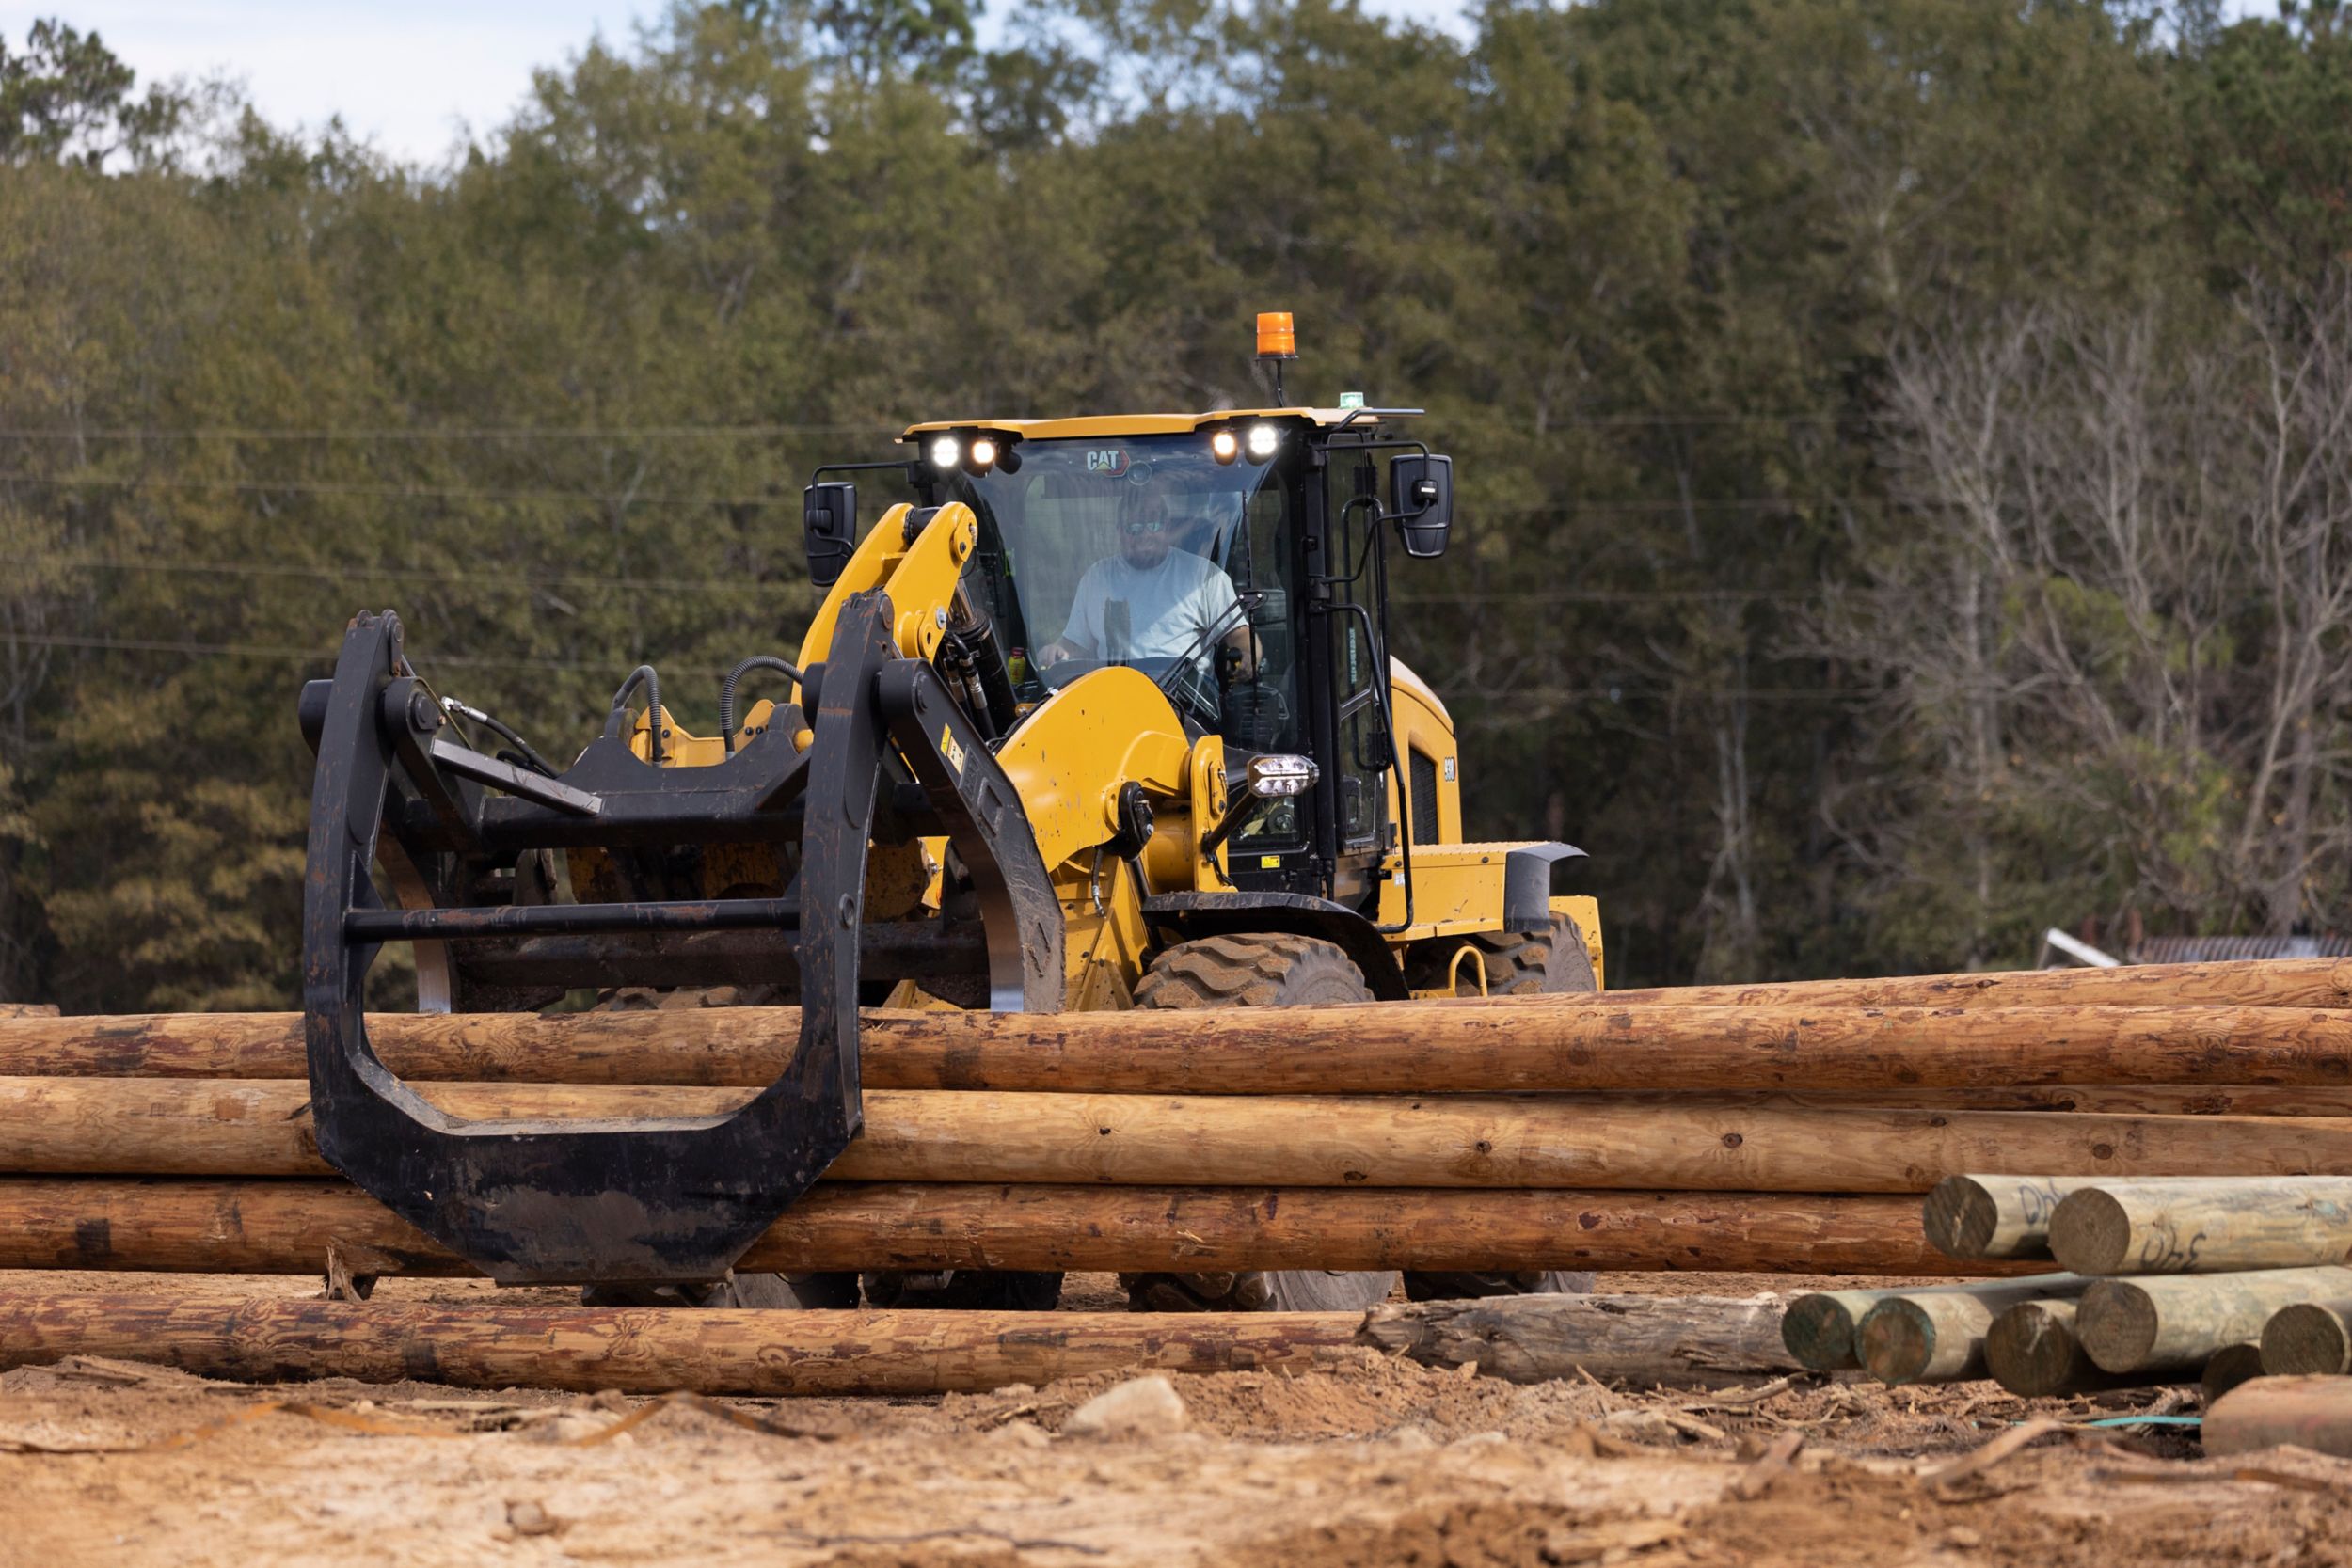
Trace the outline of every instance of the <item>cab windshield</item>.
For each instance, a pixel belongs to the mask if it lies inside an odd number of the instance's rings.
[[[1158,683],[1188,722],[1248,752],[1295,748],[1295,657],[1289,620],[1288,487],[1278,479],[1283,460],[1216,462],[1204,433],[1111,439],[1024,440],[1016,445],[1017,468],[1002,463],[976,476],[959,467],[943,475],[937,499],[970,504],[979,519],[978,546],[965,580],[993,620],[1023,701],[1037,701],[1085,672],[1113,663],[1136,668]]]

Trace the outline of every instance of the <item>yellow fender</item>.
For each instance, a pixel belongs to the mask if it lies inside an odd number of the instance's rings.
[[[1189,763],[1192,747],[1171,705],[1151,679],[1133,668],[1106,667],[1087,673],[1031,711],[997,753],[997,761],[1016,785],[1049,872],[1088,852],[1117,832],[1117,795],[1123,783],[1136,782],[1163,807],[1172,801],[1189,803],[1192,791]]]

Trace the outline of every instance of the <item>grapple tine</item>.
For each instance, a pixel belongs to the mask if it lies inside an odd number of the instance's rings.
[[[508,852],[520,843],[585,844],[580,813],[511,798],[487,805],[477,788],[414,775],[433,754],[394,725],[436,707],[409,702],[397,618],[360,615],[348,631],[318,730],[305,913],[305,1007],[313,1116],[324,1157],[385,1205],[503,1283],[704,1281],[723,1277],[740,1254],[838,1155],[860,1127],[857,1007],[867,846],[893,737],[926,789],[947,767],[936,745],[909,744],[911,714],[932,715],[922,698],[894,723],[882,693],[926,690],[927,666],[898,657],[888,597],[878,592],[853,597],[839,619],[806,752],[774,731],[747,744],[721,768],[662,769],[639,763],[617,742],[596,742],[564,778],[604,798],[597,824],[626,844],[797,838],[796,898],[612,905],[465,907],[462,876],[416,876],[415,861]],[[475,1122],[443,1113],[384,1069],[366,1037],[365,980],[376,943],[388,940],[470,941],[517,927],[578,942],[643,940],[646,932],[741,929],[799,930],[794,951],[803,1020],[798,1052],[775,1082],[730,1116],[658,1121]],[[962,740],[966,784],[932,793],[934,811],[974,871],[985,911],[992,976],[1021,965],[1022,931],[1044,927],[1053,935],[1051,976],[991,986],[999,1007],[1059,1005],[1059,912],[1014,794],[984,747]],[[370,877],[382,838],[385,857],[433,894],[436,910],[382,911]],[[967,802],[983,801],[984,829]]]

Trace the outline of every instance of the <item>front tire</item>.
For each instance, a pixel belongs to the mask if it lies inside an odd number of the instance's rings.
[[[1357,965],[1335,943],[1284,932],[1200,938],[1170,946],[1154,959],[1136,989],[1135,1005],[1141,1008],[1203,1010],[1243,1006],[1311,1006],[1359,1004],[1376,1000]],[[1196,1274],[1166,1273],[1124,1274],[1120,1276],[1135,1309],[1160,1311],[1296,1311],[1361,1309],[1388,1297],[1400,1278],[1396,1272],[1237,1271]]]

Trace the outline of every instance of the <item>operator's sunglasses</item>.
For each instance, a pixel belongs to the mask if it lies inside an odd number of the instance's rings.
[[[1134,518],[1125,521],[1121,526],[1126,533],[1139,535],[1149,533],[1156,534],[1163,531],[1168,525],[1164,518]]]

